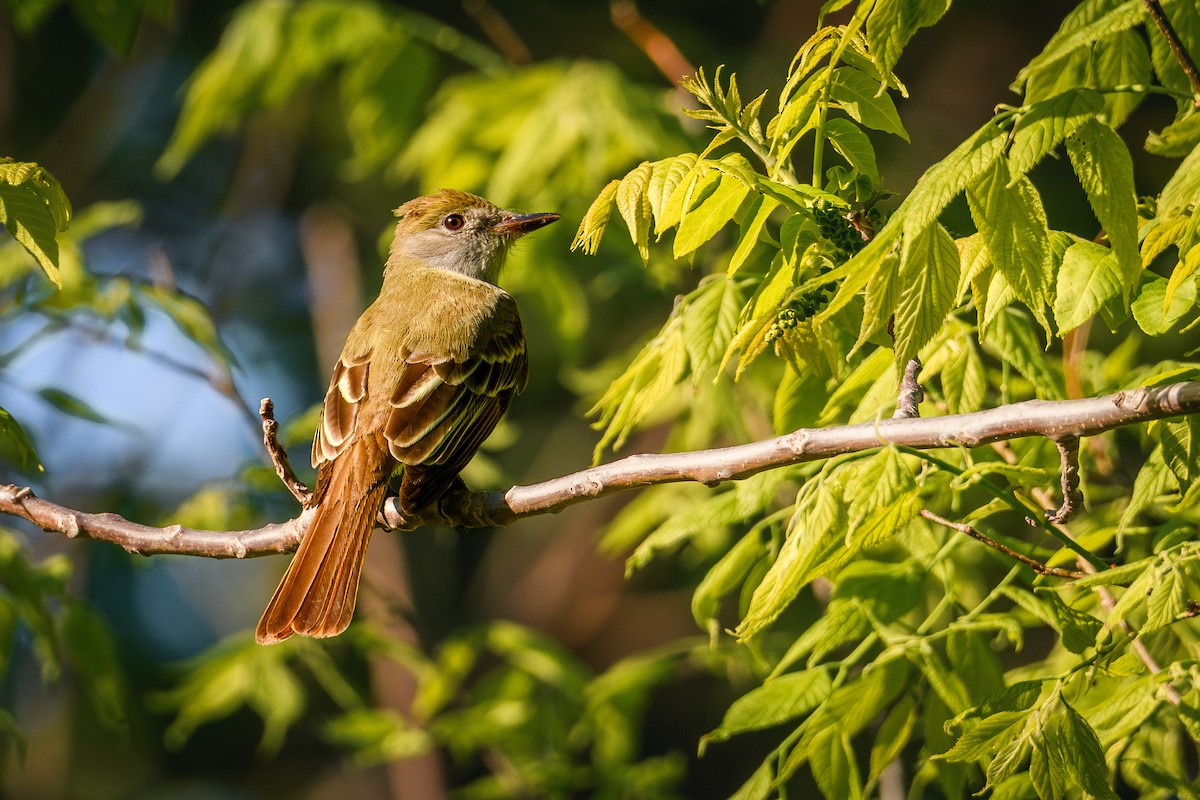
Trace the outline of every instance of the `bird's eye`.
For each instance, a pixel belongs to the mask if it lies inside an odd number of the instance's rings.
[[[443,221],[443,226],[448,230],[453,231],[457,231],[463,228],[465,221],[464,217],[459,214],[448,214]]]

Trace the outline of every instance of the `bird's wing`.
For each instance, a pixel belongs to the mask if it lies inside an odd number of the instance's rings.
[[[502,294],[484,332],[464,355],[454,356],[414,351],[406,354],[404,368],[390,400],[390,410],[383,430],[391,455],[406,466],[400,496],[402,509],[417,510],[443,494],[498,422],[514,394],[523,390],[527,382],[528,364],[524,336],[513,299]]]
[[[356,427],[361,402],[367,395],[371,350],[356,354],[343,353],[334,369],[325,397],[312,448],[312,465],[320,470],[342,452],[347,446]]]

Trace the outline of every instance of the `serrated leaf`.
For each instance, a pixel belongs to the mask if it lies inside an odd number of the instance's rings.
[[[1091,615],[1067,605],[1053,591],[1039,591],[1038,595],[1049,604],[1055,615],[1063,646],[1072,653],[1081,654],[1093,645],[1102,626],[1102,622]]]
[[[1120,270],[1122,299],[1128,301],[1141,275],[1141,262],[1138,250],[1138,219],[1132,160],[1125,144],[1112,128],[1094,119],[1086,119],[1072,132],[1067,141],[1067,150],[1072,164],[1094,212],[1109,239]]]
[[[746,184],[729,174],[722,172],[714,172],[720,178],[705,197],[703,189],[697,189],[697,196],[702,198],[698,204],[687,208],[680,222],[674,241],[673,253],[676,258],[682,258],[705,244],[734,217],[750,190]]]
[[[1200,472],[1200,417],[1194,415],[1175,420],[1164,420],[1155,424],[1154,431],[1162,448],[1162,454],[1164,462],[1176,476],[1184,488],[1191,484]]]
[[[727,270],[727,274],[732,277],[741,268],[762,238],[768,220],[772,212],[781,205],[780,200],[761,194],[750,206],[744,215],[739,234],[739,241],[734,253],[731,257]]]
[[[71,206],[59,183],[50,172],[35,163],[0,160],[0,221],[35,260],[52,283],[61,288],[62,282],[59,274],[57,233],[67,229],[71,220]]]
[[[1118,32],[1099,41],[1095,46],[1092,60],[1094,72],[1094,84],[1100,86],[1124,86],[1149,84],[1152,78],[1150,53],[1144,37],[1135,28]],[[1115,129],[1120,128],[1146,96],[1139,92],[1112,92],[1105,95],[1106,116],[1108,125]]]
[[[940,224],[934,224],[905,242],[901,254],[898,281],[898,299],[895,311],[894,340],[895,359],[898,366],[905,364],[919,352],[941,329],[947,315],[953,306],[961,262],[954,241]]]
[[[582,219],[571,245],[572,250],[581,249],[589,255],[594,255],[598,250],[599,244],[610,217],[614,198],[621,181],[613,180],[604,187],[592,203]]]
[[[1031,104],[1014,125],[1007,154],[1009,170],[1013,178],[1022,176],[1029,171],[1081,125],[1090,120],[1103,110],[1103,98],[1098,92],[1088,89],[1074,89],[1051,98]]]
[[[1189,283],[1195,284],[1193,278],[1200,269],[1200,244],[1193,244],[1176,265],[1168,279],[1164,295],[1163,304],[1164,315],[1169,312],[1176,292]]]
[[[1197,287],[1194,274],[1178,284],[1167,303],[1169,280],[1154,276],[1148,276],[1143,279],[1138,293],[1131,306],[1134,317],[1141,329],[1148,334],[1154,336],[1161,335],[1171,330],[1185,314],[1194,308],[1197,295]]]
[[[1144,146],[1148,153],[1169,158],[1181,158],[1187,155],[1200,143],[1200,113],[1193,112],[1177,120],[1170,125],[1157,132],[1153,131],[1148,133]]]
[[[950,8],[950,0],[921,3],[912,3],[901,0],[880,0],[874,4],[867,20],[865,33],[869,51],[876,62],[882,74],[887,75],[894,69],[903,50],[918,29],[934,25]]]
[[[1156,206],[1157,216],[1162,219],[1172,218],[1195,204],[1196,199],[1200,194],[1200,145],[1196,145],[1184,158],[1161,191]]]
[[[902,124],[893,102],[886,92],[881,93],[881,83],[858,69],[851,67],[837,67],[830,77],[830,97],[854,120],[870,128],[893,134],[908,142],[909,138]]]
[[[1062,377],[1051,370],[1047,354],[1028,317],[1013,309],[1006,309],[996,316],[993,326],[989,329],[985,343],[1002,359],[1014,367],[1031,382],[1039,398],[1057,400],[1066,398]]]
[[[704,737],[708,741],[722,741],[738,734],[774,726],[791,720],[808,713],[827,698],[832,688],[832,682],[826,669],[818,668],[781,675],[770,680],[734,701],[726,711],[720,726]]]
[[[1013,186],[1005,161],[997,159],[966,193],[972,216],[985,242],[991,261],[1016,293],[1017,297],[1045,324],[1045,306],[1052,276],[1051,250],[1045,215],[1038,193],[1030,181],[1022,177]]]
[[[1141,512],[1146,509],[1164,495],[1177,489],[1178,480],[1173,472],[1166,466],[1161,446],[1154,448],[1136,476],[1130,495],[1128,504],[1124,510],[1118,523],[1118,534],[1123,534],[1133,523]],[[1126,595],[1132,593],[1132,586]]]
[[[719,364],[736,332],[740,313],[744,300],[742,288],[736,280],[724,276],[713,279],[689,296],[683,314],[682,327],[689,358],[691,375],[694,382],[698,382]]]
[[[1035,73],[1052,69],[1056,63],[1077,51],[1113,34],[1133,27],[1142,20],[1142,4],[1136,0],[1127,0],[1084,25],[1077,17],[1072,24],[1070,17],[1041,52],[1019,72],[1012,88],[1017,91],[1030,80]],[[1108,6],[1107,1],[1100,6]]]
[[[645,263],[649,256],[648,244],[651,225],[651,209],[647,192],[649,181],[653,168],[649,162],[644,162],[620,180],[615,193],[616,206],[626,224],[632,241]]]
[[[879,177],[874,150],[868,137],[855,123],[842,118],[831,118],[826,121],[825,133],[829,141],[837,152],[860,174],[869,178],[872,184],[877,186]]]
[[[1085,797],[1097,800],[1117,800],[1118,796],[1110,784],[1109,773],[1102,748],[1094,730],[1082,716],[1064,699],[1062,705],[1065,712],[1063,723],[1060,727],[1062,742],[1057,754],[1069,760],[1068,772],[1074,780],[1069,783],[1073,788],[1077,787],[1083,791]]]
[[[828,798],[837,798],[847,800],[859,800],[863,797],[861,781],[859,775],[853,746],[848,735],[835,725],[821,730],[808,746],[809,762],[816,782],[823,795]]]
[[[788,537],[775,561],[753,593],[747,612],[736,632],[743,639],[751,637],[774,621],[795,598],[803,587],[819,574],[833,552],[842,544],[847,518],[840,482],[827,478],[814,485],[811,481],[801,491],[803,498],[798,502],[789,530]]]
[[[1124,283],[1116,255],[1112,250],[1092,242],[1078,241],[1067,250],[1057,276],[1057,287],[1054,305],[1055,321],[1061,335],[1080,326],[1095,316],[1106,303],[1122,294]]]

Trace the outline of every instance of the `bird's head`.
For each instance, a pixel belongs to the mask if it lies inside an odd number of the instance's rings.
[[[394,213],[399,218],[386,270],[404,269],[420,266],[444,269],[489,282],[495,283],[510,245],[523,235],[560,219],[558,214],[548,213],[519,214],[501,209],[481,197],[455,190],[443,189],[433,194],[413,199],[397,208]]]

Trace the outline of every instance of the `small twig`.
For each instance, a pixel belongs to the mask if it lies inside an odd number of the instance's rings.
[[[918,406],[924,399],[924,392],[918,380],[918,376],[922,367],[920,360],[915,357],[907,362],[900,384],[897,405],[893,418],[916,418],[920,416]]]
[[[1195,95],[1194,105],[1200,109],[1200,73],[1195,62],[1182,43],[1160,4],[1159,0],[1143,0],[1145,6],[1182,68],[1192,86]]]
[[[304,510],[315,506],[315,496],[295,474],[285,450],[278,442],[278,424],[273,415],[273,403],[269,397],[260,401],[260,414],[262,425],[264,445],[281,481],[289,491],[299,502]]]
[[[642,15],[633,0],[614,0],[610,5],[610,13],[613,24],[644,52],[664,76],[678,87],[682,78],[694,74],[697,70],[682,53],[671,39]]]
[[[1088,573],[1049,566],[1026,555],[1014,550],[987,536],[968,524],[956,522],[946,519],[927,509],[921,509],[919,513],[923,517],[935,523],[970,536],[1003,554],[1029,567],[1038,575],[1075,579],[1086,577]]]
[[[1047,520],[1053,524],[1063,524],[1070,520],[1081,509],[1085,496],[1080,488],[1079,467],[1079,438],[1075,436],[1065,436],[1054,439],[1060,455],[1060,481],[1062,493],[1062,504],[1056,509],[1047,509],[1046,514]]]
[[[463,0],[462,6],[464,10],[479,26],[497,50],[510,64],[518,66],[532,63],[533,57],[528,47],[509,23],[487,0]]]

